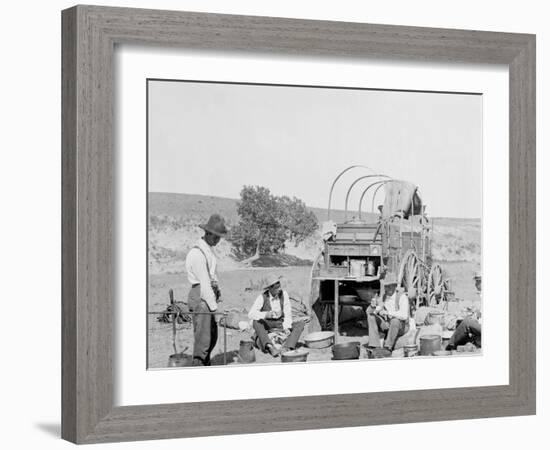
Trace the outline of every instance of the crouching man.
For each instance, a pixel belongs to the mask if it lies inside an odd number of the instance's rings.
[[[397,339],[407,333],[409,329],[409,300],[407,294],[401,289],[397,289],[397,284],[394,280],[389,280],[384,282],[385,297],[383,302],[376,304],[374,302],[367,308],[368,326],[369,337],[368,342],[368,347],[377,347],[381,346],[381,340],[385,337],[383,347],[387,350],[389,355],[394,349]]]
[[[271,276],[268,280],[263,292],[256,299],[249,312],[248,317],[252,320],[258,346],[263,352],[269,352],[274,358],[281,354],[268,334],[279,331],[284,333],[283,351],[294,349],[296,346],[304,327],[304,323],[300,321],[293,323],[292,318],[292,311],[290,299],[288,293],[281,288],[281,277],[277,276]]]

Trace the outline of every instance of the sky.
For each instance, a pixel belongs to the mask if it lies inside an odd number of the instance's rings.
[[[367,165],[373,172],[359,168],[347,172],[335,186],[332,206],[343,210],[347,189],[358,177],[372,173],[380,173],[417,184],[429,215],[436,217],[480,218],[482,186],[482,95],[318,88],[150,80],[148,84],[149,191],[211,195],[237,199],[243,185],[261,185],[269,188],[273,194],[299,197],[309,206],[327,208],[330,185],[339,172],[352,165]],[[350,193],[349,210],[357,209],[360,196],[372,179],[358,181]],[[364,210],[371,210],[371,189],[364,202]],[[382,203],[380,190],[375,204]]]

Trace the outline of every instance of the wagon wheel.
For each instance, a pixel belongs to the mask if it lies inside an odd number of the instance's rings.
[[[434,307],[438,306],[445,308],[447,303],[446,300],[446,293],[447,289],[446,282],[443,276],[443,272],[439,264],[434,264],[431,268],[428,278],[427,295],[428,293],[428,302],[429,306]]]
[[[401,262],[398,278],[398,285],[402,286],[410,297],[413,291],[413,287],[416,292],[416,298],[410,298],[411,300],[415,300],[416,307],[417,309],[425,291],[425,276],[423,264],[418,256],[413,250],[408,250],[405,254]]]

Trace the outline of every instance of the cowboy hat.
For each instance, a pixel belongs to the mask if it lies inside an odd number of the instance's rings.
[[[283,277],[279,275],[269,275],[265,282],[264,290],[266,290],[270,288],[272,286],[280,281]]]
[[[218,214],[212,214],[209,219],[207,223],[199,225],[200,228],[211,233],[220,237],[226,236],[228,230],[227,230],[224,219]]]

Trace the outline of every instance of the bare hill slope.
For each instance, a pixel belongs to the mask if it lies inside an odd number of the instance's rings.
[[[224,217],[230,227],[238,222],[237,203],[236,199],[189,194],[159,193],[149,193],[148,201],[149,229],[149,269],[151,273],[184,272],[184,260],[187,252],[201,236],[202,232],[198,225],[205,222],[212,213],[219,213]],[[434,239],[432,250],[434,259],[444,261],[470,261],[479,263],[481,246],[481,227],[479,219],[432,218],[434,226]],[[286,258],[282,258],[283,263],[289,265],[303,263],[315,259],[321,247],[320,235],[316,234],[297,246],[291,243],[285,250]],[[239,268],[240,264],[232,255],[232,248],[229,242],[223,240],[216,248],[220,261],[220,269],[230,270]],[[311,208],[320,223],[327,220],[327,209]],[[330,219],[340,222],[344,220],[344,211],[334,210]],[[376,215],[367,213],[363,217],[375,221]]]

